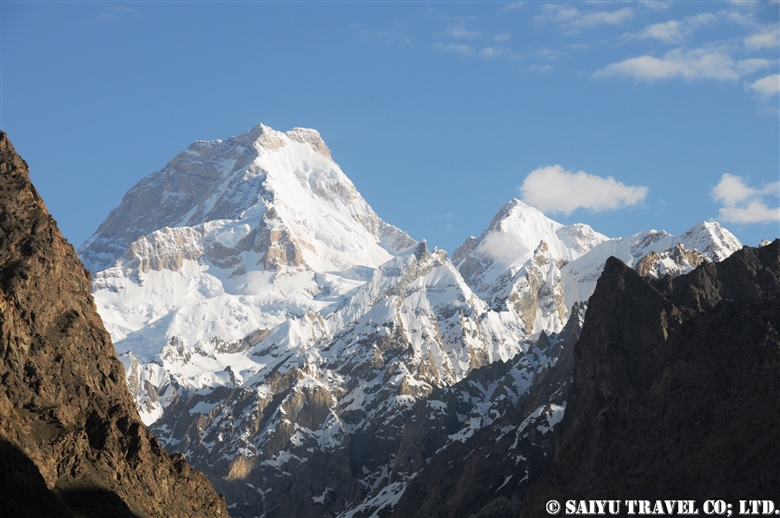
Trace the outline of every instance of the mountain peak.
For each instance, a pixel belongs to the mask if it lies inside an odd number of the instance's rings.
[[[742,248],[740,241],[729,231],[721,226],[718,222],[712,221],[710,222],[704,221],[692,227],[679,237],[681,241],[690,251],[696,249],[711,261],[721,261],[733,253]]]
[[[593,231],[589,226],[581,224],[565,226],[545,216],[542,212],[518,199],[512,199],[503,206],[494,217],[489,226],[479,238],[471,239],[459,247],[453,254],[453,262],[468,281],[476,271],[483,273],[489,264],[494,264],[502,271],[515,265],[523,264],[532,256],[534,251],[542,240],[548,244],[550,252],[557,258],[571,260],[581,255],[597,244],[608,238]],[[466,262],[470,263],[465,272],[461,266]],[[471,256],[468,262],[466,256]],[[489,282],[494,282],[492,276]]]
[[[307,144],[315,151],[332,160],[332,157],[329,149],[322,138],[319,132],[313,129],[296,127],[286,132],[281,132],[261,123],[244,133],[230,138],[229,142],[241,145],[247,147],[252,147],[261,152],[264,150],[273,152],[285,147],[292,143]]]
[[[539,210],[531,206],[516,198],[514,198],[502,206],[489,225],[488,230],[494,230],[499,229],[504,226],[502,222],[512,219],[523,221],[533,220],[542,221],[548,221],[557,225],[561,225],[546,216]]]
[[[417,259],[421,261],[426,259],[431,255],[428,249],[427,244],[427,240],[423,238],[419,243],[415,249],[414,254]]]
[[[275,150],[281,147],[285,144],[282,138],[284,134],[271,128],[261,123],[244,133],[230,138],[229,142],[237,143],[248,147],[252,147],[256,143],[267,149]]]
[[[319,132],[313,129],[296,127],[286,132],[287,136],[294,141],[308,144],[316,151],[330,159],[332,159],[331,153],[321,136]]]
[[[146,177],[128,191],[119,207],[115,209],[80,250],[81,259],[94,272],[112,267],[136,241],[166,227],[178,228],[208,225],[228,226],[232,236],[245,235],[244,231],[233,227],[237,225],[269,234],[256,243],[279,243],[273,254],[291,256],[282,249],[300,249],[296,256],[311,256],[305,262],[316,269],[319,263],[325,271],[358,265],[375,267],[393,254],[416,244],[408,235],[380,220],[332,158],[330,151],[316,130],[296,127],[284,134],[261,123],[244,133],[224,141],[198,141],[176,156],[161,170]],[[275,207],[274,228],[256,229],[270,203]],[[364,246],[372,241],[375,246]]]

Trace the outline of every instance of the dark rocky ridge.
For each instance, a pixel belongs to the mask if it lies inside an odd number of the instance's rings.
[[[16,153],[6,135],[0,131],[0,381],[0,514],[7,516],[118,516],[166,517],[227,516],[224,499],[216,494],[205,476],[190,467],[182,455],[168,456],[142,423],[124,381],[124,373],[90,295],[90,276],[78,259],[74,248],[64,239],[29,179],[27,165]]]
[[[586,323],[575,349],[575,375],[553,467],[527,492],[521,516],[543,516],[547,500],[596,499],[693,499],[699,502],[713,498],[735,503],[740,499],[780,499],[780,317],[780,239],[760,249],[746,247],[720,263],[705,263],[687,275],[654,281],[643,278],[615,258],[610,258],[589,303]]]

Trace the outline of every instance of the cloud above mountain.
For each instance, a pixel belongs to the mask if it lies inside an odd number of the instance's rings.
[[[688,81],[705,79],[722,81],[735,80],[752,73],[770,67],[772,63],[769,59],[755,58],[736,60],[723,48],[715,47],[694,49],[679,48],[666,52],[661,58],[649,55],[645,55],[624,60],[620,62],[611,64],[595,72],[593,77],[625,77],[647,82],[680,78]]]
[[[641,31],[637,33],[624,35],[625,39],[650,40],[657,40],[665,43],[674,44],[683,43],[687,37],[700,27],[713,25],[718,18],[712,13],[701,13],[697,15],[685,17],[681,20],[672,20],[648,25]]]
[[[752,82],[745,82],[745,88],[753,91],[760,96],[767,98],[780,93],[780,74],[773,74]]]
[[[628,186],[610,177],[605,178],[582,171],[574,172],[565,170],[560,164],[536,169],[525,178],[519,189],[523,201],[546,213],[559,213],[567,215],[578,209],[582,208],[595,212],[614,210],[635,205],[643,201],[649,190],[646,186]]]
[[[757,189],[749,186],[745,178],[729,174],[723,174],[720,181],[712,190],[712,197],[723,205],[720,209],[718,218],[723,221],[731,223],[756,224],[780,221],[780,207],[770,208],[767,204],[766,197],[780,196],[780,182],[774,182]]]
[[[569,4],[561,4],[550,3],[542,5],[541,14],[534,19],[540,23],[557,25],[559,28],[568,30],[589,29],[605,25],[620,25],[629,20],[634,16],[634,10],[627,7],[615,10],[603,10],[583,11],[577,7]]]

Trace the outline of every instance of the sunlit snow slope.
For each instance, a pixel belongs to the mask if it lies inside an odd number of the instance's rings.
[[[135,186],[80,250],[81,258],[94,273],[94,294],[119,353],[131,350],[139,358],[150,359],[174,336],[189,346],[212,336],[225,340],[239,339],[258,329],[267,329],[310,312],[326,312],[341,296],[362,284],[377,266],[416,244],[408,235],[379,219],[340,169],[316,131],[298,128],[282,134],[260,124],[246,134],[223,141],[195,142],[159,172],[151,174]]]

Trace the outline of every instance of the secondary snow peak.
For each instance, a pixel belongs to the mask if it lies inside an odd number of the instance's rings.
[[[479,296],[487,300],[503,300],[509,296],[509,285],[516,282],[515,276],[532,257],[542,241],[546,244],[546,249],[551,261],[558,263],[570,261],[584,254],[594,246],[608,239],[584,224],[565,226],[547,217],[537,209],[517,199],[512,199],[502,207],[479,238],[469,238],[453,254],[453,262],[466,281]]]

